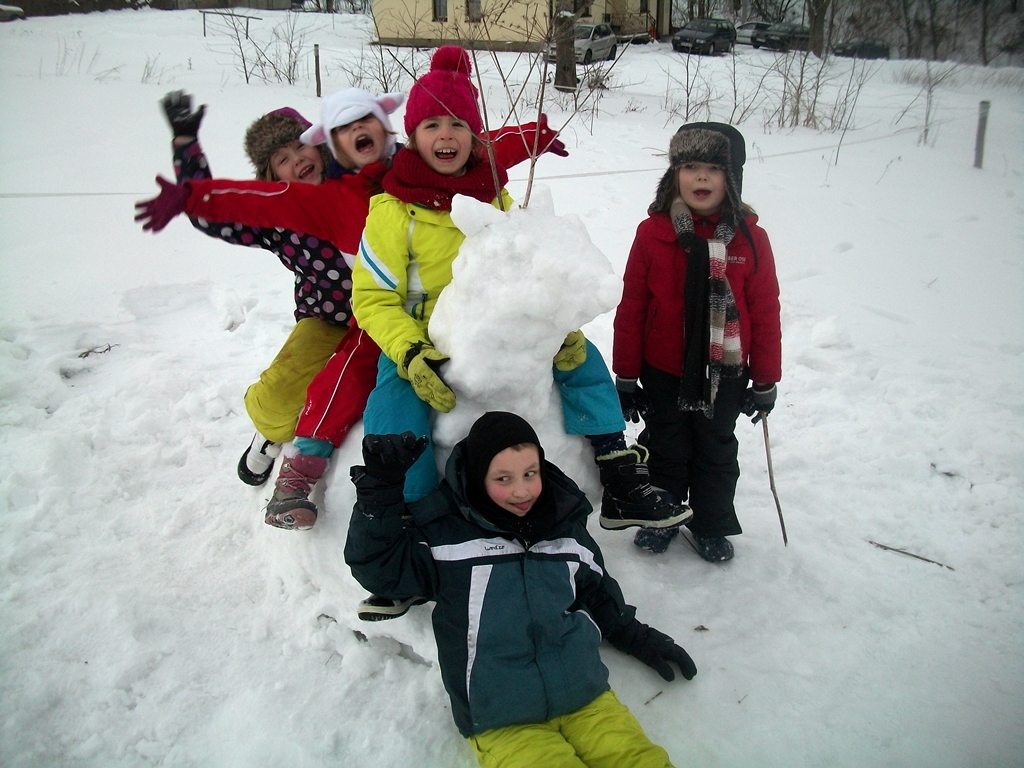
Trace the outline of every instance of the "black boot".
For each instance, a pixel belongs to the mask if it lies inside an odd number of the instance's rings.
[[[359,602],[357,613],[359,619],[365,621],[379,621],[397,618],[405,615],[412,606],[425,604],[427,600],[421,597],[415,597],[403,599],[394,599],[373,595]]]
[[[684,504],[673,504],[662,498],[649,482],[649,472],[646,462],[648,451],[642,446],[636,445],[628,449],[596,457],[601,481],[604,488],[600,524],[604,529],[619,529],[633,526],[651,528],[667,528],[680,525],[688,521],[694,513]]]
[[[252,486],[260,486],[265,484],[273,469],[275,460],[282,450],[282,444],[273,442],[256,431],[253,440],[240,459],[237,466],[237,472],[240,479],[245,483]]]

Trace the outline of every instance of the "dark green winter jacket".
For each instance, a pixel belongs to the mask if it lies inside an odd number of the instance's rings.
[[[422,596],[436,602],[432,618],[442,677],[450,697],[455,723],[464,736],[515,724],[543,722],[586,705],[609,688],[608,673],[597,652],[603,636],[613,635],[632,622],[636,609],[625,604],[618,584],[606,571],[601,551],[584,526],[592,507],[576,484],[550,462],[545,462],[545,481],[555,492],[556,524],[540,541],[528,542],[494,527],[466,502],[461,444],[450,457],[441,489],[406,507],[400,486],[387,486],[356,468],[352,469],[357,496],[344,556],[358,582],[372,593],[393,596]]]

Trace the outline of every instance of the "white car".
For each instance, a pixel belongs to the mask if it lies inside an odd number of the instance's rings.
[[[617,38],[609,24],[576,24],[574,44],[575,52],[575,59],[577,63],[589,64],[594,61],[609,60],[615,60]],[[548,50],[548,60],[556,60],[556,44],[550,43]]]
[[[0,21],[11,21],[17,19],[25,19],[25,14],[23,9],[17,6],[0,4]]]

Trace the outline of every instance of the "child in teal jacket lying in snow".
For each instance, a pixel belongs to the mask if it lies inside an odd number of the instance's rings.
[[[603,636],[619,649],[650,665],[666,680],[674,679],[673,662],[687,680],[697,673],[690,656],[669,637],[638,621],[606,568],[600,548],[587,531],[586,520],[592,509],[581,489],[545,457],[535,431],[523,418],[507,412],[484,413],[450,455],[441,488],[423,499],[407,504],[402,497],[406,471],[427,446],[427,438],[412,435],[367,435],[363,442],[364,465],[351,468],[357,496],[344,555],[356,579],[367,589],[379,594],[417,594],[436,602],[432,617],[442,679],[451,700],[453,717],[483,766],[670,766],[666,751],[649,740],[638,721],[614,696],[598,650]]]

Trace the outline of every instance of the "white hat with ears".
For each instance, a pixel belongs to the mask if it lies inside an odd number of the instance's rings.
[[[405,102],[405,95],[401,93],[390,93],[377,97],[360,88],[347,88],[332,95],[324,100],[321,109],[320,121],[303,132],[300,138],[302,142],[310,145],[327,144],[332,154],[336,153],[332,142],[329,141],[330,133],[334,128],[346,125],[372,114],[380,121],[388,133],[388,149],[394,145],[395,139],[389,116]]]

